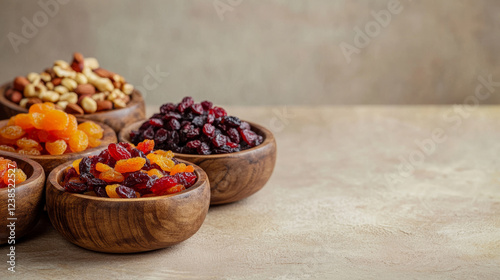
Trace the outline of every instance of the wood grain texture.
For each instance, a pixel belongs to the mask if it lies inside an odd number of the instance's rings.
[[[135,89],[131,96],[131,99],[126,108],[94,113],[92,114],[86,114],[77,118],[80,118],[104,123],[111,127],[117,133],[124,127],[139,120],[145,119],[145,102],[140,92]],[[0,119],[6,119],[18,114],[19,113],[26,113],[28,110],[10,101],[5,98],[5,92],[11,85],[11,83],[7,83],[0,87]]]
[[[91,155],[95,155],[106,149],[109,144],[117,142],[117,137],[115,131],[108,126],[102,123],[94,121],[101,126],[104,130],[103,138],[101,140],[101,145],[97,147],[88,149],[84,151],[78,153],[74,153],[59,155],[44,155],[36,156],[26,155],[22,155],[22,157],[26,157],[35,161],[39,163],[43,168],[46,174],[48,174],[56,167],[64,163],[69,161],[73,161],[77,159]],[[8,120],[0,121],[0,128],[7,124]],[[78,122],[81,123],[87,121],[86,119],[78,119]],[[17,155],[19,154],[8,152],[4,152],[7,154],[13,155]]]
[[[15,222],[15,238],[16,242],[25,235],[35,226],[38,221],[44,200],[43,198],[45,182],[45,174],[42,167],[35,161],[18,156],[0,152],[0,157],[6,158],[17,162],[18,168],[22,169],[26,174],[29,179],[15,187],[15,216],[9,216],[8,205],[8,188],[0,188],[0,244],[7,243],[10,231],[6,226],[11,222],[6,218],[13,217],[17,218]]]
[[[59,182],[63,179],[64,170],[72,163],[66,163],[53,170],[47,181],[46,200],[47,210],[52,224],[61,235],[69,241],[84,248],[100,252],[117,253],[128,253],[148,251],[163,248],[177,244],[187,239],[197,232],[204,220],[208,210],[210,199],[210,186],[206,173],[199,167],[194,165],[198,180],[193,186],[186,190],[176,194],[156,197],[129,199],[104,198],[64,192]]]
[[[210,181],[211,189],[211,204],[214,205],[235,202],[248,197],[263,188],[271,176],[275,167],[277,150],[275,138],[271,132],[262,126],[249,122],[253,130],[264,137],[264,142],[260,145],[244,151],[229,154],[207,155],[195,155],[174,153],[176,158],[182,159],[196,164],[205,170]],[[137,122],[123,129],[119,134],[119,140],[125,142],[130,142],[130,132],[139,128],[142,122]]]

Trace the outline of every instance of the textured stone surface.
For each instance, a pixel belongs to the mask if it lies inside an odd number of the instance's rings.
[[[403,9],[368,45],[352,56],[352,62],[348,64],[339,46],[343,42],[354,44],[355,26],[363,28],[374,19],[371,13],[386,9],[390,0],[324,0],[308,1],[302,0],[242,1],[216,0],[173,1],[153,0],[145,2],[108,0],[69,1],[59,12],[26,43],[19,46],[19,53],[15,53],[7,37],[10,32],[21,34],[24,16],[31,21],[35,13],[42,10],[34,1],[0,1],[0,62],[0,81],[10,81],[14,76],[44,69],[56,59],[69,59],[74,50],[99,58],[101,65],[122,74],[135,85],[142,85],[150,66],[171,74],[147,92],[147,104],[154,104],[166,96],[171,100],[178,100],[187,94],[198,98],[209,98],[220,104],[250,105],[295,104],[445,104],[460,103],[475,90],[477,75],[491,75],[500,81],[499,57],[497,53],[500,46],[499,28],[500,2],[495,0],[427,0],[415,1],[401,0]],[[241,3],[225,14],[221,21],[212,3],[217,1],[224,3]],[[500,97],[498,93],[484,102],[488,104],[499,103]]]
[[[177,246],[144,254],[112,255],[96,253],[79,248],[66,241],[44,221],[36,234],[17,245],[17,279],[99,279],[103,277],[126,279],[197,279],[201,278],[264,279],[372,279],[498,279],[500,274],[500,162],[498,158],[500,151],[500,107],[481,107],[460,118],[460,125],[452,107],[407,107],[262,107],[258,108],[230,107],[231,113],[274,129],[278,145],[278,159],[274,174],[266,186],[254,196],[234,204],[212,207],[201,230],[191,238]],[[399,157],[408,158],[419,149],[414,140],[425,141],[437,127],[443,129],[446,140],[436,146],[434,152],[421,163],[415,165],[412,173],[398,173]],[[402,176],[401,180],[389,185],[385,175]],[[288,117],[276,121],[278,113],[286,110]],[[1,279],[10,278],[3,268],[0,273]],[[444,113],[453,123],[443,118]]]

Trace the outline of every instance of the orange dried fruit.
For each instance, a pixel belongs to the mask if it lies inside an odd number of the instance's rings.
[[[42,122],[42,127],[43,129],[48,131],[57,130],[63,130],[68,126],[69,120],[68,114],[62,111],[56,110],[49,110],[51,111],[46,112]]]
[[[6,126],[0,129],[0,135],[5,138],[8,139],[13,140],[21,138],[26,132],[20,127],[15,125],[11,126]]]
[[[80,175],[79,167],[80,163],[82,160],[83,159],[79,159],[74,161],[73,161],[72,165],[75,169],[77,173],[78,174]]]
[[[88,142],[89,140],[89,147],[93,148],[98,147],[102,144],[101,140],[97,138],[93,137],[89,137]]]
[[[88,137],[83,131],[77,130],[70,136],[69,143],[68,142],[71,151],[74,152],[80,152],[85,150],[88,146]]]
[[[17,150],[17,153],[24,155],[29,155],[36,156],[41,155],[41,152],[39,150],[35,149],[21,149]]]
[[[113,168],[103,163],[98,162],[96,165],[95,169],[100,172],[104,172],[108,171],[112,169]]]
[[[48,142],[45,144],[45,148],[49,154],[54,155],[63,155],[67,148],[67,143],[63,140],[59,140],[52,142]]]
[[[0,149],[1,151],[14,152],[15,154],[16,150],[12,147],[7,145],[0,145]]]
[[[157,150],[152,153],[159,155],[160,155],[169,159],[172,159],[174,156],[173,152],[169,150],[170,151],[159,150]]]
[[[57,137],[66,141],[69,141],[70,136],[77,130],[78,124],[76,117],[74,115],[68,114],[68,118],[69,118],[68,124],[64,130],[57,130],[51,131],[51,134]]]
[[[114,170],[115,169],[111,169],[107,171],[99,174],[99,179],[103,180],[107,182],[123,182],[124,180],[124,176],[120,173]]]
[[[33,124],[36,129],[43,129],[43,121],[45,117],[45,114],[36,112],[34,113],[32,113]]]
[[[115,185],[107,185],[105,189],[108,196],[108,197],[113,198],[119,198],[121,197],[117,194],[116,189],[121,185],[117,184],[113,184]]]
[[[13,178],[15,186],[16,185],[19,184],[23,182],[27,179],[27,175],[24,172],[24,171],[19,168],[15,168],[13,173],[12,170],[10,173],[8,168],[3,177],[3,180],[6,185],[14,183],[12,181]],[[11,180],[9,183],[9,179],[11,179]]]
[[[177,164],[171,169],[170,174],[172,176],[176,174],[177,173],[181,173],[185,172],[186,168],[186,165],[184,163],[181,163]]]
[[[168,171],[168,172],[173,168],[175,164],[170,158],[154,153],[151,153],[147,155],[147,157],[151,162],[152,163],[156,164],[164,171]]]
[[[27,129],[34,128],[33,119],[32,115],[28,114],[19,114],[14,117],[15,126],[16,125],[26,130]]]
[[[117,172],[124,173],[133,172],[141,170],[145,163],[146,163],[146,159],[140,157],[137,157],[128,159],[122,160],[120,160],[116,162],[115,169]]]
[[[141,150],[143,153],[147,154],[154,149],[155,144],[154,140],[149,140],[147,139],[137,145],[137,149]]]
[[[84,132],[90,137],[92,137],[100,139],[103,137],[103,133],[104,131],[101,126],[91,121],[87,121],[78,125],[78,129],[83,131]]]
[[[55,107],[53,103],[45,102],[47,103],[43,103],[33,104],[34,105],[30,106],[29,111],[30,114],[35,113],[44,113],[55,109]]]
[[[19,148],[28,150],[31,149],[36,149],[40,151],[44,150],[43,149],[40,144],[36,141],[35,140],[24,137],[19,139],[16,142],[16,144]]]
[[[162,178],[164,176],[162,172],[160,170],[156,169],[152,169],[148,171],[147,170],[147,174],[151,177],[152,176],[157,176],[158,178]]]

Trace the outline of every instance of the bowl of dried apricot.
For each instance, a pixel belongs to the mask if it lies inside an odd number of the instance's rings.
[[[203,223],[208,210],[210,199],[210,187],[206,173],[199,167],[191,163],[176,159],[171,151],[153,150],[154,143],[147,141],[136,146],[126,143],[111,144],[98,155],[87,157],[63,164],[52,171],[48,177],[46,191],[46,207],[51,222],[58,232],[69,241],[81,247],[96,251],[112,253],[127,253],[147,251],[168,247],[184,241],[196,233]]]
[[[22,237],[31,231],[38,221],[43,205],[43,193],[45,181],[45,174],[41,166],[36,162],[20,156],[0,152],[0,244],[9,244],[14,245]]]
[[[93,154],[95,154],[106,148],[109,143],[113,143],[117,141],[115,132],[108,126],[102,123],[78,119],[74,116],[57,109],[52,103],[42,103],[33,105],[27,113],[19,114],[7,120],[0,121],[0,151],[19,154],[29,158],[39,163],[47,173],[57,166],[65,162]]]
[[[169,103],[162,105],[159,113],[155,114],[148,120],[135,123],[124,128],[119,134],[119,140],[136,144],[146,139],[154,139],[156,149],[168,149],[173,151],[176,157],[199,165],[208,175],[211,187],[211,204],[222,204],[234,202],[248,197],[263,188],[271,176],[276,163],[276,142],[272,133],[264,127],[257,124],[241,120],[237,117],[228,115],[225,109],[213,106],[212,102],[206,101],[195,103],[192,97],[186,97],[178,104]]]
[[[50,102],[66,112],[74,115],[80,118],[105,123],[118,133],[121,128],[145,117],[145,104],[142,95],[122,76],[101,67],[97,59],[90,57],[85,58],[81,53],[74,53],[72,61],[68,62],[59,59],[50,67],[39,73],[32,72],[24,76],[15,77],[13,81],[0,86],[0,118],[9,118],[20,113],[26,113],[32,105],[44,102]]]

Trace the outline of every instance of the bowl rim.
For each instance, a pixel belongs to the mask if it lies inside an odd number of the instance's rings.
[[[144,100],[141,93],[135,87],[131,95],[130,93],[130,101],[126,107],[118,109],[109,110],[107,111],[97,112],[90,114],[86,114],[75,117],[79,118],[85,118],[86,116],[103,115],[118,111],[127,109],[133,106],[140,105]],[[12,110],[23,112],[28,112],[28,109],[22,107],[6,98],[5,95],[6,90],[12,86],[12,82],[6,82],[0,86],[0,103],[8,107]]]
[[[87,195],[67,192],[63,190],[61,185],[59,184],[58,179],[62,174],[67,167],[71,166],[72,161],[64,163],[58,166],[52,170],[47,179],[47,191],[49,187],[49,183],[59,194],[66,195],[74,196],[80,199],[84,199],[88,200],[124,203],[128,203],[160,200],[178,196],[184,196],[193,191],[205,185],[209,186],[209,182],[208,177],[204,170],[200,167],[188,161],[177,159],[180,162],[188,164],[193,166],[195,170],[197,176],[197,180],[195,184],[187,189],[177,193],[160,196],[149,197],[131,198],[114,198],[98,197]]]
[[[33,172],[29,178],[25,181],[15,187],[16,190],[28,186],[35,181],[44,176],[44,171],[42,166],[37,162],[29,158],[13,153],[8,152],[0,151],[0,157],[5,157],[5,156],[9,157],[14,158],[16,162],[19,161],[23,161],[32,166],[33,170]],[[2,188],[0,189],[0,193],[7,192],[9,188],[7,186],[6,188]],[[45,180],[43,180],[43,183],[45,183]]]
[[[61,158],[61,156],[66,156],[82,155],[94,153],[102,149],[111,143],[115,143],[112,141],[107,144],[102,143],[98,146],[93,148],[87,149],[81,152],[75,153],[71,153],[59,155],[27,155],[24,157],[36,160],[56,160]],[[83,122],[91,121],[94,122],[103,128],[105,134],[106,132],[110,133],[112,132],[115,134],[115,138],[117,138],[115,131],[111,127],[104,123],[97,121],[87,119],[76,118],[80,125],[80,121]],[[1,151],[9,155],[20,155],[17,153],[5,151]],[[0,128],[4,122],[6,123],[10,120],[6,119],[7,120],[0,120]],[[104,135],[102,139],[99,140],[104,140]]]
[[[252,152],[258,150],[262,149],[271,144],[275,142],[275,138],[271,131],[266,128],[265,127],[250,121],[242,120],[250,124],[251,128],[258,130],[256,134],[263,136],[264,140],[261,144],[248,149],[237,152],[221,154],[216,154],[204,155],[194,154],[174,153],[174,155],[187,159],[197,158],[210,159],[224,158],[233,157],[243,156]],[[148,120],[142,120],[131,124],[127,126],[121,130],[118,136],[118,141],[124,140],[131,143],[129,140],[125,140],[130,136],[124,135],[126,130],[133,126],[137,126],[143,123]],[[121,136],[127,136],[125,137]]]

